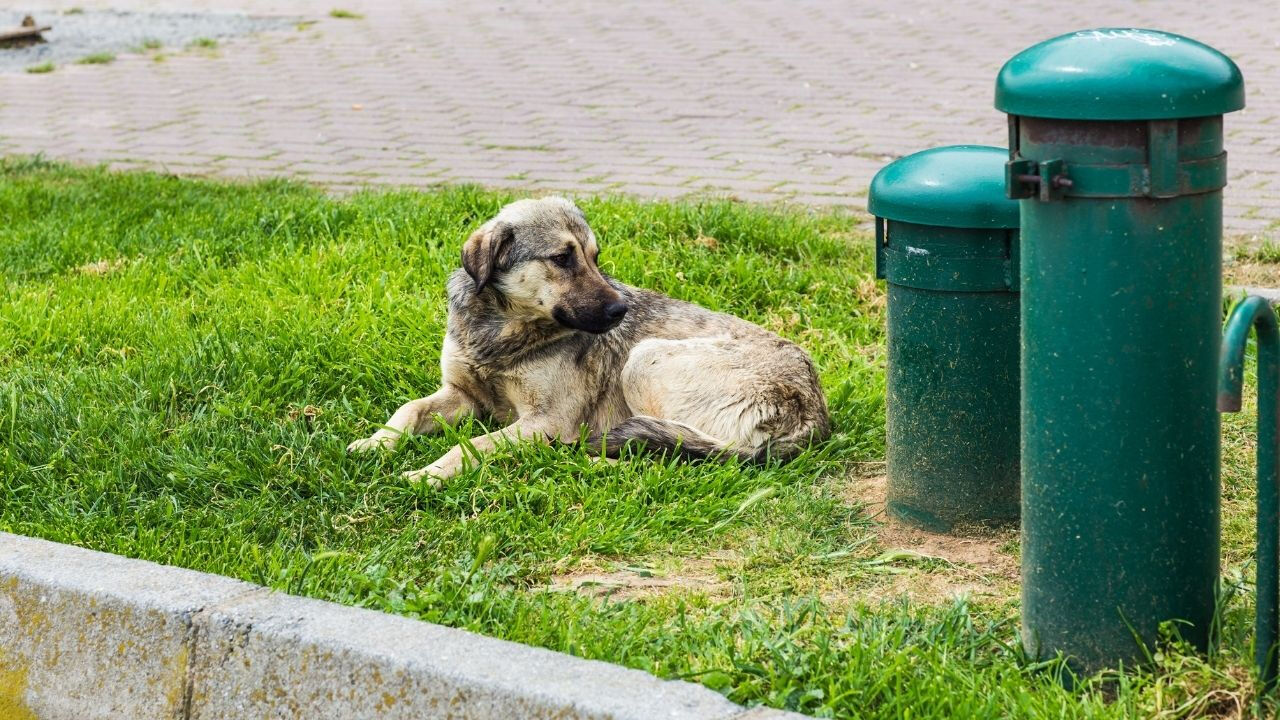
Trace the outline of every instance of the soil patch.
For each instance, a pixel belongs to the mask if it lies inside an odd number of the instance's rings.
[[[677,568],[662,568],[643,566],[627,566],[611,569],[591,567],[568,573],[553,576],[548,590],[555,592],[574,592],[618,600],[651,597],[676,591],[699,592],[715,597],[727,597],[730,593],[730,586],[716,570],[716,566],[733,559],[711,557],[682,560]]]
[[[123,258],[118,258],[111,260],[101,260],[83,265],[76,268],[79,273],[84,275],[101,276],[110,274],[122,268],[127,264],[127,260]]]
[[[1250,287],[1275,288],[1280,287],[1280,264],[1249,261],[1240,261],[1227,264],[1224,268],[1226,284]]]
[[[870,602],[877,600],[889,601],[905,595],[915,602],[944,605],[961,596],[1000,602],[1014,599],[1018,594],[1019,567],[1016,530],[957,536],[937,534],[917,529],[894,520],[885,513],[886,478],[882,473],[850,478],[844,493],[847,502],[863,506],[875,524],[874,531],[879,548],[887,554],[902,550],[924,557],[908,565],[894,563],[885,581],[869,587],[864,599]]]

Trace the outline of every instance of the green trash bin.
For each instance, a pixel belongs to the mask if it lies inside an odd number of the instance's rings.
[[[976,526],[999,526],[1017,523],[1019,511],[1019,384],[1018,205],[1005,196],[1003,173],[1008,151],[1000,147],[952,146],[918,152],[887,165],[872,180],[867,209],[876,216],[876,276],[887,280],[887,509],[892,517],[931,531],[948,532]]]
[[[1214,398],[1222,318],[1221,275],[1222,190],[1227,180],[1222,114],[1244,107],[1243,80],[1235,64],[1216,50],[1188,38],[1152,30],[1104,29],[1072,33],[1032,46],[1006,62],[996,81],[995,107],[1009,114],[1010,161],[1006,171],[1009,196],[1021,199],[1022,263],[1022,620],[1026,649],[1041,659],[1063,653],[1081,671],[1139,663],[1155,646],[1161,622],[1174,621],[1183,638],[1202,648],[1207,644],[1219,571],[1219,423]]]

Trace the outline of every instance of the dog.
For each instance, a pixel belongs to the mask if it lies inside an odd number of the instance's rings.
[[[403,404],[375,434],[349,444],[349,453],[394,448],[404,434],[429,433],[470,415],[489,416],[506,427],[470,440],[477,453],[489,453],[502,442],[575,442],[585,425],[588,451],[613,459],[632,440],[650,452],[674,452],[686,458],[788,459],[831,432],[828,410],[812,360],[799,346],[745,320],[618,282],[599,270],[599,244],[582,211],[566,198],[548,197],[514,201],[469,236],[462,247],[461,266],[448,279],[448,317],[441,358],[442,386],[435,394]],[[464,451],[459,444],[427,467],[403,475],[437,487],[464,468]]]

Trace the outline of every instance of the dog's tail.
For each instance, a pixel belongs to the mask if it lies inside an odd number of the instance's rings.
[[[747,462],[762,462],[766,456],[766,451],[746,448],[739,449],[683,423],[644,415],[637,415],[626,419],[603,434],[594,433],[587,439],[587,449],[605,457],[617,458],[625,445],[630,442],[642,447],[646,452],[658,454],[675,454],[686,459],[719,458],[725,459],[735,457]]]

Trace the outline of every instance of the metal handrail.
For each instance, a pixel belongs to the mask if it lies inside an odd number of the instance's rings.
[[[1280,452],[1280,428],[1276,425],[1280,411],[1280,325],[1268,301],[1261,297],[1251,295],[1236,305],[1226,323],[1220,358],[1220,370],[1217,405],[1220,412],[1235,412],[1241,410],[1245,352],[1251,328],[1257,330],[1258,364],[1257,530],[1257,600],[1255,626],[1255,661],[1261,693],[1270,690],[1277,679],[1277,641],[1280,637],[1280,489],[1280,468],[1277,464],[1277,456]]]

